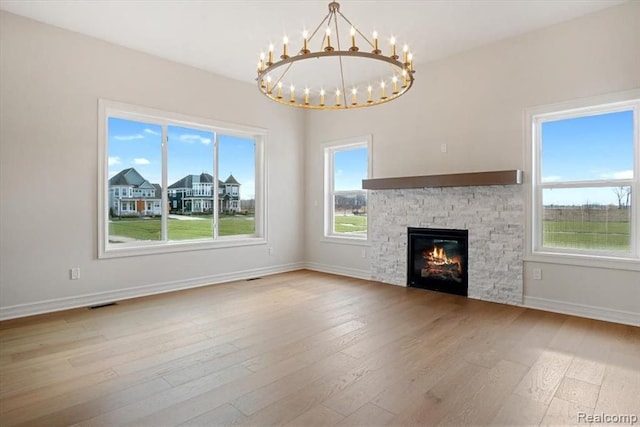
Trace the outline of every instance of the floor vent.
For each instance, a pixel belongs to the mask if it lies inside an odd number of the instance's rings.
[[[247,281],[252,281],[261,279],[261,277],[254,277],[256,278],[251,278],[245,280]]]
[[[88,307],[92,310],[94,309],[103,308],[103,307],[114,306],[118,304],[115,302],[110,302],[108,303],[100,304]]]

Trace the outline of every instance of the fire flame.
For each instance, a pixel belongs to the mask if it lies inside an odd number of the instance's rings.
[[[428,265],[440,266],[445,265],[457,264],[460,272],[461,270],[461,263],[460,259],[456,258],[449,258],[446,253],[443,247],[439,247],[434,245],[433,250],[424,252],[423,256],[427,261]]]

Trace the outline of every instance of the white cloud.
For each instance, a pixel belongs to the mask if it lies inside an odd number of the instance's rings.
[[[121,164],[121,162],[120,158],[116,156],[112,157],[108,157],[108,166],[112,166],[116,165]]]
[[[199,135],[193,134],[184,134],[180,135],[179,140],[186,143],[190,143],[199,142],[205,145],[207,145],[211,143],[212,142],[210,138],[206,138]]]
[[[159,136],[161,135],[161,133],[148,128],[144,129],[144,132],[152,135]]]
[[[132,140],[143,139],[145,138],[144,135],[140,134],[136,134],[134,135],[130,135],[114,136],[114,139],[122,141],[128,141]]]
[[[562,180],[562,176],[544,176],[546,177],[542,177],[542,182],[557,182],[561,180]]]
[[[633,177],[633,171],[631,170],[625,170],[621,171],[617,171],[612,173],[604,173],[600,175],[602,179],[632,179]]]
[[[136,165],[147,165],[151,163],[148,159],[142,158],[135,158],[133,162]]]

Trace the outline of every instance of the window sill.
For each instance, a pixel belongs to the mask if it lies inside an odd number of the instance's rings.
[[[99,250],[98,258],[103,259],[160,254],[202,250],[220,249],[246,246],[263,245],[267,243],[266,239],[262,237],[235,236],[233,237],[226,237],[219,240],[211,241],[165,242],[147,242],[134,246],[129,246],[115,247],[113,245],[105,250],[103,249]]]
[[[371,244],[368,238],[346,237],[339,236],[335,236],[331,235],[332,236],[325,236],[319,240],[324,243],[330,243],[350,245],[370,247]]]
[[[636,259],[607,256],[580,255],[538,251],[524,256],[524,262],[535,262],[587,267],[609,269],[619,270],[640,271],[640,260]]]

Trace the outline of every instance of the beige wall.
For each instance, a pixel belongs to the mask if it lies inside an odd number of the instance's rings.
[[[443,60],[417,67],[415,88],[395,102],[374,108],[343,112],[322,112],[308,116],[306,131],[306,259],[319,266],[366,275],[370,263],[361,257],[361,248],[322,242],[322,211],[314,205],[322,200],[322,142],[366,134],[373,134],[373,177],[382,177],[512,169],[524,169],[523,115],[525,108],[640,87],[640,2],[630,2],[594,14],[477,49]],[[550,300],[568,309],[584,305],[614,312],[640,313],[640,273],[633,271],[525,263],[525,301],[532,304]],[[543,268],[543,280],[533,282],[529,273],[533,266]],[[442,143],[448,144],[448,153],[439,152]]]
[[[253,269],[271,270],[286,269],[303,261],[303,213],[300,201],[303,193],[303,112],[275,105],[262,97],[252,85],[222,78],[200,70],[174,63],[10,14],[0,12],[0,253],[0,309],[67,298],[69,304],[99,299],[109,297],[114,292],[152,285],[169,287],[241,276]],[[277,191],[268,192],[268,245],[97,260],[97,119],[98,97],[195,116],[268,129],[269,135],[266,146],[269,189],[286,188],[287,198]],[[81,280],[68,280],[71,266],[81,266]],[[275,248],[272,256],[268,254],[268,246]]]

